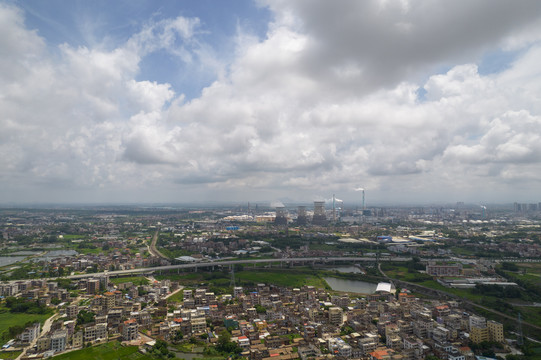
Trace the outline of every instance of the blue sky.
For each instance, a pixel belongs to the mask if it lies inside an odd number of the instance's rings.
[[[347,203],[359,201],[355,188],[364,187],[369,200],[375,203],[426,203],[462,201],[482,203],[541,202],[541,75],[538,70],[541,59],[541,3],[479,0],[464,2],[428,1],[385,1],[262,0],[245,1],[0,1],[0,80],[0,202],[150,202],[314,200],[330,198],[333,193]]]
[[[45,38],[52,51],[60,44],[66,43],[74,47],[83,46],[89,47],[100,46],[113,48],[126,41],[135,33],[139,32],[144,25],[164,19],[179,16],[199,19],[198,38],[209,46],[222,61],[231,62],[235,46],[234,40],[239,27],[262,40],[265,36],[271,15],[268,9],[251,1],[218,1],[203,0],[199,1],[104,1],[17,1],[13,3],[25,10],[25,23],[29,29],[36,29],[39,35]],[[209,85],[215,78],[214,74],[190,66],[164,49],[148,55],[142,60],[137,79],[170,83],[176,91],[183,92],[189,99],[199,95],[202,88]]]

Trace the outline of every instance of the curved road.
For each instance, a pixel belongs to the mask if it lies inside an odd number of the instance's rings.
[[[150,246],[148,246],[148,249],[151,255],[163,258],[169,260],[171,259],[167,257],[160,252],[156,247],[157,240],[159,235],[160,228],[158,228],[152,238]]]
[[[40,333],[29,345],[25,347],[21,353],[16,359],[16,360],[20,360],[22,357],[26,355],[26,352],[36,344],[38,339],[43,336],[50,330],[52,323],[56,318],[58,314],[59,313],[54,313],[51,317],[47,318],[42,327]]]

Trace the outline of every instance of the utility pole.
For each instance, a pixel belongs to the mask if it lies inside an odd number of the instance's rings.
[[[235,283],[235,278],[234,269],[235,265],[233,264],[231,268],[231,275],[230,286],[234,288],[236,286]]]
[[[518,313],[518,329],[517,341],[517,345],[521,346],[524,345],[523,332],[522,328],[522,324],[521,313]]]

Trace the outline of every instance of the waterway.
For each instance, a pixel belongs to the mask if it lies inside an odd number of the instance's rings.
[[[324,279],[332,289],[336,291],[357,293],[366,294],[370,294],[374,293],[377,287],[377,284],[356,280],[342,279],[330,277],[325,277]]]

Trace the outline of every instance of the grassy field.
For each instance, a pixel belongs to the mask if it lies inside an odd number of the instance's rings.
[[[537,307],[527,307],[519,306],[521,307],[516,307],[517,311],[521,313],[522,317],[522,318],[531,323],[536,324],[541,324],[541,308]]]
[[[168,279],[172,281],[176,281],[183,285],[193,285],[204,281],[204,273],[184,273],[182,274],[173,274],[157,275],[153,276],[158,280],[163,280]]]
[[[88,359],[99,360],[129,360],[133,359],[138,360],[150,360],[155,358],[151,356],[142,354],[138,352],[138,346],[123,346],[118,342],[115,341],[100,345],[79,350],[74,351],[64,354],[59,355],[54,357],[55,360],[84,360]]]
[[[22,351],[8,351],[4,352],[0,352],[0,359],[5,360],[11,360],[15,359],[20,355]]]
[[[28,322],[40,322],[43,324],[45,320],[53,314],[35,314],[15,313],[5,312],[0,314],[0,339],[9,340],[9,336],[8,329],[13,326],[18,325],[22,326]]]
[[[165,256],[171,259],[173,259],[182,256],[188,256],[192,254],[192,253],[182,249],[170,249],[163,247],[159,247],[158,250]]]
[[[305,285],[311,285],[320,288],[324,288],[326,285],[325,281],[321,278],[314,275],[316,271],[290,269],[276,270],[262,270],[258,269],[257,271],[252,271],[246,270],[235,273],[235,276],[239,284],[246,283],[258,284],[256,283],[274,284],[279,286],[296,287],[301,287]]]
[[[170,302],[182,302],[183,300],[183,292],[182,290],[169,297],[168,300]]]
[[[110,282],[116,285],[122,283],[131,282],[136,285],[147,285],[149,282],[149,280],[142,276],[134,276],[130,277],[124,277],[110,278]]]
[[[280,286],[295,287],[301,287],[304,285],[311,285],[320,288],[325,288],[327,285],[323,279],[317,276],[317,270],[307,269],[286,269],[265,269],[257,267],[253,268],[250,266],[241,271],[235,271],[236,286],[248,286],[260,283],[273,284]],[[205,286],[227,288],[230,284],[230,274],[221,272],[205,273],[199,273],[176,274],[164,275],[155,275],[156,279],[160,280],[165,279],[169,279],[173,281],[178,281],[181,285],[190,286],[205,284]]]
[[[456,255],[461,255],[470,256],[475,254],[475,252],[472,248],[466,247],[460,247],[454,246],[449,249]]]
[[[68,240],[69,240],[85,239],[89,237],[88,235],[72,234],[65,234],[64,236],[63,234],[63,239]]]

